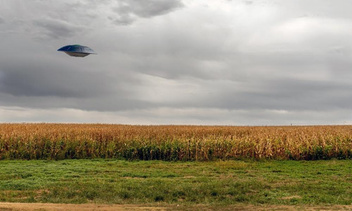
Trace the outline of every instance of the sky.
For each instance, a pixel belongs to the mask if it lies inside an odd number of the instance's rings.
[[[350,0],[189,0],[39,0],[0,0],[0,122],[106,123],[144,125],[167,124],[222,125],[292,125],[352,124],[352,17]],[[72,57],[56,50],[68,44],[79,44],[91,47],[97,54],[82,58]]]

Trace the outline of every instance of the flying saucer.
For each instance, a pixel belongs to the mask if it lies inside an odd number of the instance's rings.
[[[87,56],[91,54],[97,54],[92,49],[86,46],[78,45],[68,45],[56,50],[58,51],[62,51],[71,56],[76,57],[83,57]]]

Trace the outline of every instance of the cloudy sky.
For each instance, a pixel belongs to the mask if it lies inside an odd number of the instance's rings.
[[[352,124],[352,118],[352,4],[349,0],[166,0],[11,0],[0,0],[0,122],[66,122],[89,123],[153,124],[275,125],[304,124]],[[89,46],[99,54],[83,58],[71,57],[56,50],[67,44],[79,44]]]

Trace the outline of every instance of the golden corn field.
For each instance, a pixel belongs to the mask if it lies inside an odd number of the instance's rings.
[[[339,159],[352,159],[352,126],[272,126],[268,127],[222,126],[140,126],[96,124],[0,124],[0,159],[62,159],[107,158],[153,160],[198,160],[202,161],[218,159],[240,159],[244,158],[263,159],[292,159],[296,160]]]

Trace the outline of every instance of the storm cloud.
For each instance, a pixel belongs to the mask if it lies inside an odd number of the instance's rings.
[[[0,34],[2,41],[0,60],[0,122],[89,122],[143,124],[204,124],[249,125],[310,124],[351,124],[352,85],[351,81],[352,51],[350,1],[300,0],[261,0],[255,1],[239,0],[201,1],[191,0],[187,1],[175,0],[171,1],[83,0],[41,1],[12,0],[3,2],[0,12]],[[83,58],[70,57],[56,49],[69,44],[80,44],[89,46],[99,54]]]

